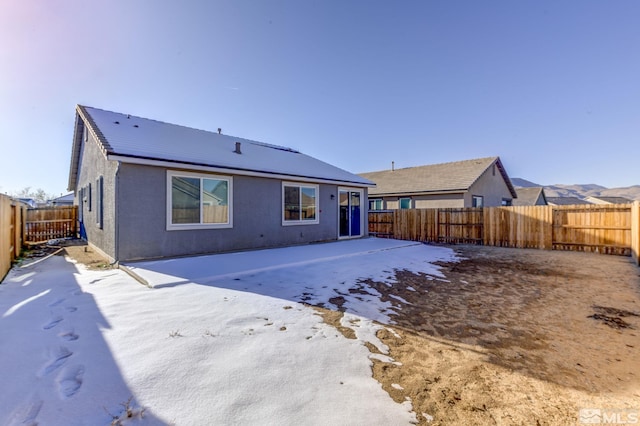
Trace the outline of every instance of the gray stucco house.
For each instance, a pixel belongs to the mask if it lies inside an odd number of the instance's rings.
[[[446,163],[362,173],[359,176],[374,182],[377,186],[369,190],[369,210],[401,209],[408,208],[448,208],[509,206],[517,196],[516,192],[499,157],[484,158]]]
[[[82,237],[114,262],[273,247],[367,236],[367,191],[374,184],[366,179],[288,148],[216,133],[78,105],[76,115],[68,189],[74,192],[79,211]]]

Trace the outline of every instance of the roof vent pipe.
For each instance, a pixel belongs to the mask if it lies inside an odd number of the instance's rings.
[[[238,154],[239,154],[243,153],[241,151],[241,142],[236,142],[235,145],[235,150],[234,152]]]
[[[395,163],[393,160],[391,163],[391,170],[394,171],[395,169]]]

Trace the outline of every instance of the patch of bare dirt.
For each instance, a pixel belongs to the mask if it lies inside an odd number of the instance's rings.
[[[112,269],[113,267],[108,260],[99,253],[91,248],[84,240],[61,240],[57,243],[57,247],[62,249],[59,255],[64,255],[69,257],[78,263],[85,265],[88,269],[101,270]]]
[[[402,365],[374,361],[374,376],[397,402],[411,399],[420,424],[438,425],[463,424],[536,425],[577,424],[579,409],[587,408],[640,410],[640,362],[637,354],[640,347],[640,269],[631,263],[629,258],[585,253],[514,249],[474,246],[452,246],[463,259],[458,263],[440,263],[444,277],[418,275],[404,271],[396,271],[397,284],[390,287],[384,283],[367,282],[398,307],[393,332],[383,329],[377,335],[390,349],[390,356]],[[399,296],[409,303],[405,304],[390,296]]]

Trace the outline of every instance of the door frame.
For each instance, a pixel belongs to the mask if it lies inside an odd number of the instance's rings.
[[[338,187],[338,192],[337,197],[338,201],[337,206],[338,211],[337,218],[337,235],[339,240],[344,239],[349,239],[360,238],[366,235],[366,225],[365,220],[366,216],[365,214],[368,207],[365,197],[365,191],[363,188],[349,187]],[[351,207],[351,192],[358,192],[360,196],[360,235],[351,235],[341,236],[340,233],[340,194],[342,192],[349,192],[349,210]],[[349,221],[349,233],[351,233],[351,224]]]

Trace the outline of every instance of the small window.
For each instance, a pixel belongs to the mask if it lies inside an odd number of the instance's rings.
[[[80,222],[83,222],[84,204],[84,188],[79,188],[78,193],[78,218]]]
[[[99,229],[103,229],[103,178],[101,175],[96,181],[96,222]]]
[[[319,223],[319,215],[318,217],[319,208],[318,201],[319,189],[318,185],[307,185],[284,182],[282,188],[283,212],[283,225],[308,224],[315,224]]]
[[[512,199],[503,198],[501,202],[501,205],[504,206],[512,206]]]
[[[168,195],[167,218],[167,230],[226,228],[232,227],[231,217],[232,181],[231,177],[167,171],[167,191]]]
[[[410,209],[411,207],[411,198],[401,198],[399,201],[400,209]]]
[[[87,189],[87,206],[88,211],[92,211],[92,187],[91,183],[89,183]]]
[[[483,207],[484,205],[483,200],[483,196],[479,196],[473,195],[472,198],[472,207]]]
[[[371,199],[373,200],[369,200],[369,210],[373,211],[378,210],[383,210],[383,200],[381,199]]]

